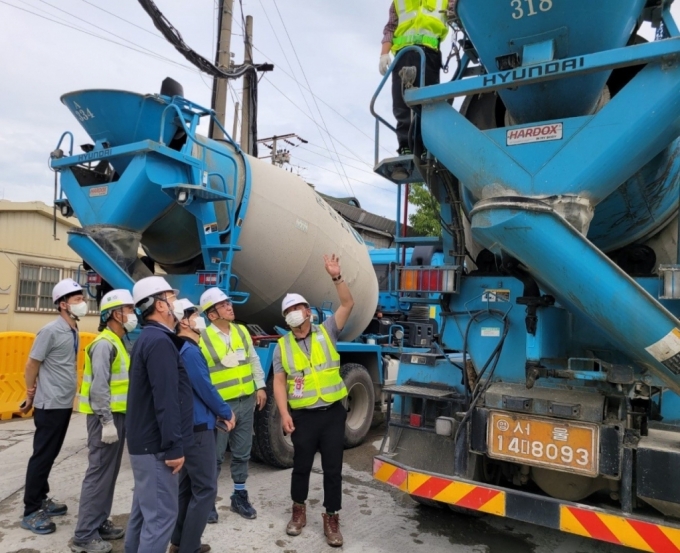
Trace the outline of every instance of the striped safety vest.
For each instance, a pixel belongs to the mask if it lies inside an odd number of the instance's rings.
[[[79,396],[78,411],[83,413],[94,414],[90,404],[90,388],[93,380],[92,361],[90,355],[90,350],[96,343],[102,340],[108,341],[116,349],[116,355],[111,366],[110,382],[111,394],[111,412],[126,413],[127,397],[129,385],[129,375],[130,357],[121,340],[114,332],[106,327],[85,349],[85,359],[82,384]]]
[[[328,403],[333,403],[342,399],[347,396],[348,392],[340,374],[340,356],[333,344],[324,326],[312,325],[310,354],[309,358],[301,349],[291,331],[277,341],[281,351],[282,365],[287,375],[288,399],[289,404],[292,409],[299,409],[314,405],[320,399]],[[301,397],[294,396],[296,378],[303,378],[303,384]]]
[[[446,11],[448,7],[448,0],[394,0],[394,4],[398,18],[399,23],[395,31],[392,43],[392,52],[395,53],[406,46],[415,45],[421,45],[438,50],[440,43],[447,36],[448,31]]]
[[[250,395],[255,392],[255,384],[253,375],[252,366],[248,359],[250,353],[247,348],[246,331],[239,324],[231,323],[229,332],[230,338],[230,347],[228,348],[224,341],[219,335],[213,324],[201,333],[200,348],[207,362],[210,372],[211,381],[224,401],[244,396]],[[237,354],[241,352],[241,356],[236,367],[227,367],[222,364],[222,359],[231,351]]]

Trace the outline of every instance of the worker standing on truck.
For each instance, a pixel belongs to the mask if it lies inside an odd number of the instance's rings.
[[[345,425],[347,413],[342,401],[348,394],[340,373],[340,357],[336,348],[337,340],[351,313],[354,303],[351,293],[341,274],[339,259],[334,254],[330,257],[324,255],[325,267],[336,288],[341,303],[335,313],[318,326],[311,323],[311,311],[308,303],[300,294],[287,294],[282,303],[282,313],[292,331],[279,339],[273,355],[274,381],[274,395],[281,416],[283,431],[291,436],[294,448],[293,470],[291,479],[292,515],[286,529],[287,535],[298,536],[306,524],[306,500],[308,495],[310,474],[316,452],[320,450],[323,475],[325,513],[322,514],[325,535],[329,546],[342,546],[343,540],[339,525],[342,494],[342,471]]]
[[[379,70],[382,75],[386,74],[391,62],[390,52],[395,55],[402,49],[408,46],[419,46],[425,54],[425,73],[424,80],[425,86],[439,83],[442,64],[440,45],[448,34],[447,11],[453,14],[458,0],[394,0],[390,3],[388,21],[383,30],[382,46],[379,65]],[[404,102],[402,80],[398,73],[403,67],[412,66],[417,67],[416,86],[420,81],[421,56],[416,52],[412,51],[404,54],[398,61],[392,72],[392,89],[393,113],[397,122],[396,127],[399,155],[411,155],[414,149],[413,132],[420,133],[419,129],[410,131],[411,125],[411,108]]]
[[[125,553],[165,553],[177,520],[178,508],[179,473],[184,463],[184,450],[193,444],[193,396],[188,376],[178,352],[184,343],[175,333],[177,322],[183,318],[184,313],[176,298],[176,292],[163,277],[151,276],[140,280],[133,286],[133,299],[142,316],[143,329],[132,350],[126,422],[127,443],[134,480],[133,502],[126,532]]]
[[[55,460],[61,449],[70,422],[77,385],[77,354],[79,346],[78,321],[87,314],[88,308],[81,285],[69,278],[57,282],[52,291],[53,302],[60,315],[40,330],[34,340],[25,369],[25,380],[27,391],[27,397],[20,410],[26,414],[33,406],[35,431],[33,442],[33,452],[27,467],[24,497],[24,513],[20,526],[37,534],[48,534],[56,531],[56,526],[49,517],[63,515],[67,512],[67,506],[47,497],[49,486],[48,479]]]
[[[127,289],[116,289],[105,294],[100,303],[100,334],[86,347],[83,378],[78,403],[78,411],[88,414],[86,420],[88,435],[88,465],[81,491],[77,525],[70,548],[77,553],[105,553],[113,549],[109,541],[122,538],[125,532],[124,528],[115,526],[110,518],[115,486],[121,463],[125,438],[125,418],[129,380],[130,358],[122,339],[136,328],[138,323],[132,295]]]
[[[219,432],[216,436],[216,458],[218,479],[228,444],[231,451],[231,474],[234,485],[234,492],[231,497],[231,510],[248,519],[256,518],[257,512],[250,503],[246,486],[253,434],[254,412],[256,405],[260,410],[266,405],[265,376],[248,330],[244,326],[234,323],[235,316],[231,299],[220,288],[214,287],[207,290],[200,296],[201,311],[206,314],[211,324],[202,334],[200,346],[211,372],[211,380],[222,398],[229,403],[236,417],[236,426],[228,433]],[[207,521],[214,524],[219,520],[215,505]]]
[[[180,354],[189,377],[193,391],[193,418],[194,444],[185,449],[185,462],[180,474],[179,495],[179,513],[171,541],[169,553],[205,553],[211,549],[209,545],[201,543],[201,537],[206,526],[208,517],[214,505],[217,491],[215,454],[215,435],[216,421],[227,430],[233,429],[236,420],[229,405],[220,396],[210,379],[210,372],[198,344],[201,332],[206,329],[205,321],[199,314],[197,309],[188,299],[179,299],[185,314],[177,327],[177,335],[185,341],[180,350]]]

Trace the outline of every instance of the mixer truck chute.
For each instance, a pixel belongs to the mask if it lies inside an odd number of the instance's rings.
[[[402,354],[397,383],[386,387],[388,423],[385,439],[374,464],[374,476],[421,501],[518,519],[647,551],[680,551],[680,481],[674,476],[680,459],[680,323],[678,205],[680,174],[680,35],[667,0],[459,1],[450,23],[463,35],[461,62],[451,82],[425,87],[414,71],[403,95],[414,112],[414,127],[422,132],[423,152],[376,161],[376,171],[399,186],[424,180],[442,207],[444,270],[456,272],[455,285],[433,301],[426,293],[415,297],[409,268],[398,267],[400,300],[439,307],[439,333],[429,352]],[[650,23],[659,29],[654,43],[637,36],[640,26]],[[403,248],[419,239],[397,239]],[[455,98],[464,98],[461,109],[451,107]]]

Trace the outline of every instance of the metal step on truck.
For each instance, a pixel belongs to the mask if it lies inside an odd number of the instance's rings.
[[[401,301],[438,309],[438,336],[427,353],[402,353],[396,385],[383,387],[389,408],[386,435],[374,463],[374,477],[425,504],[451,507],[454,511],[489,513],[655,553],[680,552],[680,268],[678,213],[680,186],[680,34],[667,0],[458,0],[448,15],[459,63],[450,82],[429,86],[423,84],[424,54],[417,46],[403,49],[420,53],[420,65],[401,72],[406,103],[411,106],[416,130],[412,155],[376,160],[375,171],[393,181],[401,193],[410,183],[425,182],[441,206],[443,261],[441,267],[398,265],[393,283]],[[375,100],[392,72],[394,62],[378,89],[372,105],[377,131],[392,124],[375,112]],[[442,292],[434,302],[428,293],[434,285]]]

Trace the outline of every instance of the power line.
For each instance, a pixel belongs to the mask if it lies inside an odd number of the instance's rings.
[[[335,147],[334,140],[328,129],[323,115],[319,107],[311,88],[311,84],[310,84],[303,66],[298,55],[285,23],[283,19],[276,0],[272,0],[280,19],[296,59],[299,65],[308,88],[320,117],[323,124],[324,130],[328,133],[329,139],[337,157],[337,148]],[[347,175],[341,160],[340,160],[338,155],[338,162],[346,179],[348,179]],[[351,185],[348,180],[348,185],[353,196],[355,195]]]
[[[314,113],[307,99],[300,82],[294,77],[293,78],[294,82],[296,83],[301,96],[307,107],[309,113],[316,126],[322,141],[330,154],[331,151],[327,144],[326,139],[322,130],[322,126],[317,123]],[[261,6],[268,23],[277,42],[291,73],[295,74],[292,64],[290,62],[283,46],[264,6],[262,0],[258,0]],[[338,162],[341,163],[338,157],[337,163],[335,159],[332,158],[335,168],[338,169]],[[351,185],[348,180],[347,183],[346,188],[351,189]],[[281,18],[281,21],[285,30],[285,24]],[[328,133],[327,128],[323,129]],[[278,17],[281,17],[280,12]]]
[[[299,148],[306,151],[323,158],[333,160],[333,158],[331,157],[309,149],[302,146],[296,146]],[[375,176],[377,174],[362,168],[351,165],[346,163],[346,166],[371,175]]]
[[[267,77],[267,82],[276,90],[280,93],[279,94],[287,100],[306,117],[312,121],[316,126],[318,123],[289,97],[280,89],[269,79]],[[336,139],[335,139],[338,144],[354,155],[357,160],[362,160],[359,156],[347,146],[343,143]],[[330,152],[327,148],[323,148],[325,149]],[[322,147],[316,146],[320,148]],[[366,164],[370,166],[372,165]]]
[[[342,157],[361,163],[372,170],[373,165],[357,157],[352,155],[352,156],[344,154],[338,154]],[[328,151],[324,146],[319,145],[312,142],[308,142],[308,146],[309,145],[322,150]],[[372,173],[374,171],[369,171]]]
[[[99,39],[151,57],[177,66],[193,72],[198,72],[190,67],[172,60],[154,52],[141,50],[132,46],[116,41],[89,31],[85,29],[51,18],[56,16],[51,13],[52,17],[48,17],[13,4],[11,4],[5,0],[0,0],[1,3],[6,5],[48,21],[77,31]],[[28,4],[32,8],[40,10],[41,9],[39,7]],[[46,13],[45,10],[41,10],[42,11]]]
[[[162,36],[122,17],[99,6],[87,0],[80,0],[83,2],[116,18],[137,28],[142,30],[147,33],[161,40],[166,40]]]
[[[340,173],[319,165],[310,162],[306,160],[300,158],[297,155],[295,159],[312,166],[334,174],[340,175]],[[353,177],[346,177],[349,179],[357,182],[363,184],[377,188],[384,191],[390,191],[390,189],[384,188],[378,185],[357,179]]]

